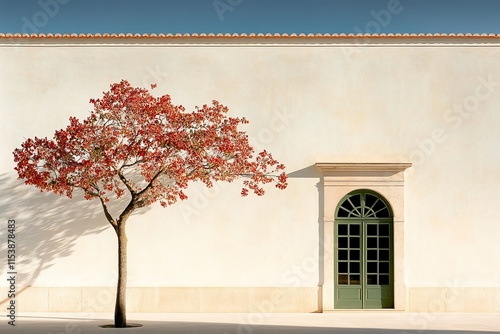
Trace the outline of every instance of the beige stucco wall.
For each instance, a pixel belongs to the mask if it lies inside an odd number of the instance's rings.
[[[11,152],[27,137],[51,136],[55,130],[66,126],[69,115],[84,118],[90,108],[89,99],[98,97],[113,83],[125,78],[135,85],[159,84],[155,94],[170,93],[174,102],[190,108],[216,99],[229,107],[233,116],[246,116],[251,122],[246,128],[255,147],[269,149],[286,167],[291,176],[287,191],[269,190],[265,197],[239,198],[239,184],[222,185],[210,190],[196,184],[187,192],[191,199],[166,209],[156,205],[137,214],[129,222],[129,287],[262,287],[303,287],[314,297],[325,276],[319,262],[323,215],[320,194],[321,172],[312,166],[318,162],[410,162],[414,165],[405,172],[404,278],[407,289],[407,309],[420,307],[410,300],[426,300],[425,288],[500,288],[500,220],[497,215],[500,154],[499,146],[500,98],[500,45],[471,39],[449,44],[438,39],[421,43],[418,39],[377,42],[363,41],[358,45],[332,40],[328,43],[306,40],[290,44],[285,40],[253,40],[207,44],[190,40],[179,43],[171,40],[162,45],[117,41],[59,44],[0,40],[0,177],[2,220],[17,219],[19,286],[88,288],[115,285],[115,235],[102,216],[98,203],[77,199],[69,200],[38,192],[16,182]],[[0,230],[4,250],[5,230]],[[5,276],[6,268],[0,266],[0,275]],[[3,278],[0,287],[8,286]]]

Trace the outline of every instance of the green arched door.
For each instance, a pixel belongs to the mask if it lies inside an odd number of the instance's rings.
[[[337,309],[365,309],[390,308],[394,307],[393,288],[393,222],[392,213],[388,204],[379,194],[368,190],[360,190],[349,193],[341,200],[336,210],[335,229],[335,291],[334,302]]]

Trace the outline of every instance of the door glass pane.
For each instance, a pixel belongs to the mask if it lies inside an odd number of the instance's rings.
[[[348,262],[339,262],[338,265],[338,272],[341,273],[348,273]]]
[[[360,259],[360,250],[350,250],[350,260],[352,260],[359,261]]]
[[[377,257],[377,252],[379,251],[375,250],[368,250],[367,253],[367,260],[375,260],[379,259]]]
[[[378,255],[379,255],[379,260],[382,261],[389,261],[389,251],[387,250],[380,250]]]
[[[350,285],[359,285],[360,283],[360,275],[350,275]]]
[[[349,232],[351,236],[359,236],[360,234],[360,225],[354,224],[350,224],[349,228]]]
[[[338,277],[338,284],[341,285],[347,285],[348,283],[348,275],[346,274],[339,274]]]
[[[376,236],[377,234],[377,225],[373,224],[368,224],[367,227],[367,235],[372,236]]]
[[[360,272],[360,263],[358,262],[350,262],[349,265],[350,273],[353,274],[359,274]]]
[[[385,216],[380,214],[381,210],[385,209],[386,208],[385,204],[381,201],[379,201],[381,200],[377,201],[373,207],[372,206],[373,211],[377,212],[377,217],[387,217]]]
[[[380,250],[379,253],[379,260],[384,261],[389,261],[389,251],[387,250]]]
[[[352,203],[354,207],[360,207],[361,205],[361,194],[356,194],[358,195],[354,195],[350,197],[349,198],[350,202]]]
[[[387,224],[382,224],[380,225],[379,226],[379,235],[382,236],[389,236],[389,225]]]
[[[347,248],[348,246],[348,238],[346,237],[339,237],[338,240],[338,248]]]
[[[377,273],[377,262],[368,262],[367,265],[367,272],[370,273]]]
[[[389,212],[387,208],[382,209],[384,210],[379,211],[376,213],[377,217],[386,218],[390,217],[390,216]]]
[[[387,237],[380,237],[379,240],[379,248],[389,248],[389,238]]]
[[[367,275],[367,284],[370,285],[377,285],[377,275]]]
[[[342,206],[341,206],[338,211],[338,214],[337,214],[339,218],[344,218],[348,217],[349,211],[350,210],[348,210]]]
[[[379,265],[379,273],[384,274],[389,274],[389,262],[380,262]]]
[[[366,194],[365,199],[365,206],[371,208],[375,203],[375,202],[379,200],[378,198],[370,194]]]
[[[345,210],[349,212],[353,210],[353,207],[350,201],[349,200],[345,200],[342,204],[341,207],[345,209]]]
[[[347,261],[348,259],[348,251],[346,250],[338,250],[338,260],[343,261]]]
[[[349,214],[348,216],[351,217],[357,217],[361,218],[362,217],[361,206],[361,195],[360,194],[356,195],[350,197],[345,201],[349,203],[352,210]],[[344,206],[344,204],[341,205]]]
[[[367,247],[370,248],[377,248],[377,238],[375,237],[368,237],[367,240]]]
[[[379,284],[382,285],[389,285],[389,275],[379,275],[379,280],[380,280]]]
[[[360,248],[360,238],[358,237],[350,237],[350,248]]]
[[[347,235],[348,233],[348,225],[346,224],[339,224],[338,227],[338,235]]]

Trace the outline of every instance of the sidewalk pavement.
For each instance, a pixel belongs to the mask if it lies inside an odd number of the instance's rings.
[[[500,313],[414,313],[391,311],[340,311],[328,313],[198,313],[129,313],[127,317],[129,323],[140,323],[143,327],[116,329],[101,328],[100,325],[112,324],[113,315],[108,313],[87,314],[77,313],[23,313],[16,316],[15,327],[8,324],[9,319],[4,316],[0,324],[0,334],[32,333],[55,334],[75,334],[108,333],[114,334],[168,333],[185,334],[198,333],[221,334],[276,334],[280,333],[305,334],[408,334],[431,333],[438,334],[465,333],[500,334]]]

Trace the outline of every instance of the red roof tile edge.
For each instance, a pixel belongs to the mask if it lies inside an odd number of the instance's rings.
[[[81,33],[63,34],[42,33],[38,34],[4,33],[0,33],[0,39],[56,39],[60,38],[67,39],[72,39],[76,38],[81,39],[106,39],[110,38],[127,39],[169,39],[192,38],[241,38],[245,39],[250,38],[332,38],[336,39],[341,38],[375,38],[469,38],[500,38],[500,34],[490,33],[448,33],[417,33],[398,33],[364,34],[360,33],[356,34],[351,33],[347,34],[343,33],[338,34],[336,33],[331,34],[327,33],[323,34],[320,33],[316,34],[295,33],[289,34],[285,33],[281,34],[277,33],[272,34],[254,33],[247,34],[213,33],[186,33],[150,34],[114,33],[110,34],[106,33],[86,34]]]

